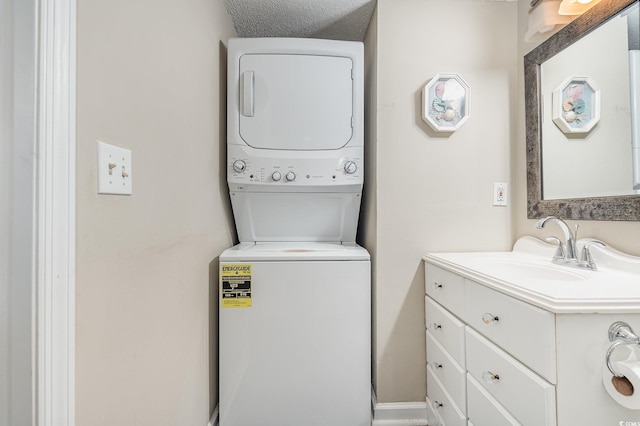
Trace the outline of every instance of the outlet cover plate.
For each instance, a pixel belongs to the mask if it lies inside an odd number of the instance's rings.
[[[111,145],[98,141],[98,171],[97,175],[98,185],[98,193],[103,194],[132,195],[132,156],[130,150]]]
[[[507,206],[508,202],[508,183],[493,183],[493,206]]]

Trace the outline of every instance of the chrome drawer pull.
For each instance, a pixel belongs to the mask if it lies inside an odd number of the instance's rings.
[[[436,282],[434,282],[434,286],[433,284],[434,289],[441,289],[443,288],[443,284]]]
[[[490,324],[494,322],[499,322],[499,317],[490,313],[484,313],[482,317],[482,321],[486,324]]]
[[[441,402],[434,400],[434,402],[432,404],[434,408],[435,409],[437,410],[438,409],[444,406],[443,405]]]
[[[442,328],[441,324],[436,323],[432,323],[430,327],[432,330],[436,331],[442,329]]]
[[[494,383],[500,380],[500,378],[498,374],[495,374],[489,371],[484,371],[482,374],[483,380],[488,383]]]

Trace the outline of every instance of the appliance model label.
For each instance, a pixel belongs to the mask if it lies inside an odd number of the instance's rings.
[[[222,308],[241,308],[252,307],[252,264],[223,264],[221,267],[221,280],[222,284],[221,293],[221,304]]]

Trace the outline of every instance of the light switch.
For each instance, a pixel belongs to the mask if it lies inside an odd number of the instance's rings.
[[[98,185],[98,194],[107,194],[132,195],[132,158],[130,150],[111,145],[98,141],[98,171],[97,175]]]

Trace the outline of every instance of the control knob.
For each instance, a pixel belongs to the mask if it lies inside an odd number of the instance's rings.
[[[287,181],[294,181],[296,177],[296,174],[292,171],[290,171],[286,173],[285,177]]]
[[[235,172],[240,173],[244,172],[246,169],[246,165],[245,161],[241,160],[235,160],[233,163],[232,167]]]
[[[344,169],[347,174],[354,174],[357,170],[357,164],[353,161],[346,161],[344,165]]]
[[[280,181],[282,176],[281,177],[281,173],[279,171],[275,171],[272,173],[272,177],[273,181]]]

